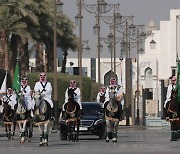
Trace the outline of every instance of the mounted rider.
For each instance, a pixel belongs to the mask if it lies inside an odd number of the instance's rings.
[[[53,102],[51,98],[52,94],[52,87],[51,83],[47,81],[46,74],[45,72],[41,72],[39,75],[39,81],[35,83],[34,89],[35,95],[40,92],[43,96],[44,99],[50,107],[51,108],[50,113],[51,111],[50,115],[52,120],[53,119],[54,121],[53,112]],[[39,146],[45,145],[46,147],[48,144],[48,140],[49,128],[48,130],[49,121],[45,121],[43,125],[43,126],[42,128],[42,123],[38,124],[39,129],[41,129],[40,139],[40,143]]]
[[[21,82],[20,91],[24,96],[24,101],[27,109],[28,115],[28,123],[26,124],[27,126],[27,130],[29,139],[28,142],[31,142],[31,140],[33,129],[32,120],[33,116],[33,112],[35,103],[31,96],[31,89],[29,85],[28,84],[28,80],[26,76],[24,76],[21,78]]]
[[[39,81],[37,82],[36,83],[34,87],[34,91],[35,93],[38,92],[42,93],[44,97],[44,99],[48,102],[51,107],[51,115],[53,115],[53,102],[51,98],[52,94],[52,87],[51,83],[47,81],[46,74],[45,72],[41,72],[39,76]]]
[[[103,105],[103,108],[105,112],[106,124],[106,142],[109,142],[109,140],[111,137],[112,135],[112,140],[113,142],[117,142],[117,133],[119,122],[122,118],[122,106],[121,102],[123,98],[123,91],[121,86],[117,84],[116,78],[111,78],[110,81],[110,85],[107,87],[105,97],[105,101]],[[110,93],[112,94],[113,91],[113,96],[115,96],[115,99],[116,105],[112,105],[110,99]],[[114,110],[113,108],[114,106]]]
[[[2,104],[2,106],[3,106],[3,102],[8,102],[8,103],[11,107],[11,108],[13,111],[14,113],[14,107],[17,103],[17,97],[15,93],[14,93],[12,88],[7,88],[6,94],[1,98]],[[2,107],[0,112],[2,113],[3,111],[3,109],[4,108]]]
[[[170,121],[171,131],[171,139],[169,140],[174,141],[178,141],[178,140],[180,137],[180,130],[179,117],[180,119],[179,114],[179,109],[178,111],[179,107],[177,103],[176,105],[177,101],[176,98],[177,100],[175,93],[176,95],[176,76],[172,76],[171,78],[170,76],[170,84],[168,86],[166,95],[166,99],[164,104],[165,112],[164,116],[167,118],[165,119]]]
[[[176,85],[176,76],[172,76],[171,78],[170,76],[170,84],[168,86],[166,95],[166,99],[164,104],[164,108],[167,109],[167,104],[171,99],[172,90],[173,91],[175,91]]]
[[[29,85],[28,86],[28,81],[27,76],[26,78],[25,76],[21,78],[21,82],[20,91],[24,96],[25,104],[29,113],[28,112],[30,118],[32,116],[32,112],[31,112],[34,108],[35,103],[33,99],[31,97],[31,89]]]
[[[112,90],[113,89],[116,93],[116,97],[117,95],[116,99],[117,103],[121,106],[121,110],[124,104],[121,104],[121,103],[123,100],[123,91],[122,87],[118,84],[117,83],[116,78],[111,78],[110,80],[110,84],[106,89],[106,90],[105,94],[106,92],[105,97],[106,97],[104,105],[105,104],[109,101],[110,97],[109,99],[109,94],[110,90]]]
[[[104,102],[106,97],[105,98],[106,91],[106,87],[104,86],[102,86],[100,90],[100,92],[98,92],[96,100],[97,100],[97,102],[101,104],[102,106]]]
[[[69,95],[67,95],[71,92],[70,91],[74,93],[74,101],[75,101],[79,104],[80,108],[80,110],[82,110],[81,97],[80,88],[76,86],[76,81],[75,80],[71,80],[69,86],[66,90],[65,95],[65,102],[62,107],[62,111],[65,111],[64,105],[65,107],[65,105],[68,101]]]

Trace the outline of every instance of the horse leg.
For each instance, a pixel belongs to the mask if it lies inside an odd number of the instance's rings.
[[[32,134],[32,122],[33,121],[29,120],[26,125],[27,127],[26,128],[28,140],[29,144],[31,142]]]
[[[25,139],[25,131],[23,129],[23,123],[22,122],[18,122],[20,133],[20,143],[24,143]]]
[[[7,138],[8,138],[8,125],[6,124],[4,124],[5,128],[5,130]]]
[[[22,125],[21,128],[21,139],[20,143],[24,143],[26,138],[26,123],[27,123],[25,119],[20,125]]]
[[[12,125],[12,132],[13,130],[12,136],[15,136],[16,124],[16,122],[13,122]]]
[[[77,122],[72,122],[72,142],[75,142],[76,138],[76,134],[75,129],[76,124],[75,123]]]
[[[171,128],[171,141],[177,141],[178,140],[177,137],[177,125],[175,120],[171,120],[170,122]]]
[[[68,122],[68,128],[67,139],[68,141],[72,140],[72,127],[71,122]]]
[[[178,120],[177,123],[178,127],[177,131],[178,137],[179,140],[180,138],[180,120]]]
[[[109,142],[110,136],[112,132],[112,125],[111,121],[106,119],[106,142]]]
[[[12,122],[11,126],[11,130],[12,138],[12,140],[15,135],[15,132],[16,122]]]
[[[112,140],[113,142],[117,142],[117,133],[119,122],[120,121],[114,121],[114,124],[112,132]]]
[[[48,122],[44,124],[44,145],[47,146],[48,146],[48,139],[49,127],[49,123]]]
[[[43,140],[44,136],[43,129],[41,124],[38,125],[38,126],[40,133],[40,141],[39,146],[43,146],[43,142],[44,138]]]
[[[79,130],[80,120],[77,120],[77,128],[76,137],[76,141],[79,141]]]
[[[12,137],[11,132],[11,125],[13,124],[8,124],[8,139],[11,139],[11,135]]]

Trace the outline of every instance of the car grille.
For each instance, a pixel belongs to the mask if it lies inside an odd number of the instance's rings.
[[[94,121],[92,120],[81,120],[80,123],[80,127],[91,127],[92,126]]]

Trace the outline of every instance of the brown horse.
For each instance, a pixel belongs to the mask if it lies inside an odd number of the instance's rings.
[[[9,139],[13,139],[14,133],[15,135],[15,130],[16,122],[14,120],[14,111],[10,108],[12,107],[8,104],[7,100],[6,102],[3,102],[3,118],[6,134],[7,138]]]
[[[180,136],[179,132],[180,132],[180,106],[178,102],[177,101],[177,91],[173,90],[172,91],[171,96],[171,100],[168,102],[166,106],[167,112],[169,119],[171,127],[171,141],[178,141],[178,140]]]
[[[74,91],[70,89],[69,88],[68,95],[68,101],[64,106],[65,112],[63,113],[63,117],[64,117],[66,122],[68,125],[68,130],[69,128],[68,132],[67,137],[68,140],[72,140],[74,143],[74,141],[78,141],[79,131],[80,115],[80,108],[79,104],[75,101],[74,100]]]

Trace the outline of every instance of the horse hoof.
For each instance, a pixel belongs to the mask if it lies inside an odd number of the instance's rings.
[[[48,146],[48,145],[47,141],[45,144],[44,142],[44,146]]]
[[[106,139],[106,142],[109,142],[109,139]]]
[[[42,144],[41,142],[39,145],[40,147],[44,145]]]
[[[29,138],[28,143],[32,143],[31,138],[30,140]]]

